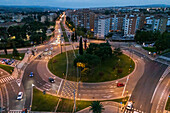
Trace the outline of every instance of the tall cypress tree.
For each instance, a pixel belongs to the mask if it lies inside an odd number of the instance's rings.
[[[82,55],[83,55],[83,46],[82,41],[82,37],[80,37],[79,48],[79,54]]]

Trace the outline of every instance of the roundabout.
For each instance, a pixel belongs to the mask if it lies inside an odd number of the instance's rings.
[[[76,82],[64,79],[59,77],[55,75],[49,71],[48,67],[50,60],[45,58],[45,57],[40,60],[36,60],[29,66],[32,70],[33,67],[35,69],[33,70],[36,75],[32,83],[35,84],[36,88],[43,92],[45,90],[47,94],[48,94],[52,95],[57,97],[55,98],[61,98],[64,103],[66,98],[66,103],[71,102],[73,101],[74,97],[73,91],[74,92],[75,91],[76,96],[76,100],[81,103],[84,104],[88,103],[89,106],[90,101],[94,101],[96,100],[103,101],[117,99],[128,97],[131,93],[141,74],[142,75],[143,74],[143,70],[144,70],[142,62],[135,54],[132,58],[135,64],[134,70],[131,73],[124,77],[119,79],[110,81],[94,83],[78,82]],[[52,58],[56,58],[54,57],[60,55],[60,47],[56,47],[55,53]],[[49,83],[48,78],[51,77],[55,78],[55,83]],[[117,82],[123,83],[126,85],[123,87],[117,87]],[[72,50],[71,46],[66,46],[67,53],[71,50]],[[123,51],[123,55],[124,54],[128,56],[131,54],[127,51]],[[130,79],[133,77],[135,79]],[[58,110],[60,111],[60,106]],[[32,110],[36,110],[35,108]],[[61,54],[64,55],[64,53]]]
[[[76,91],[77,99],[86,100],[91,100],[89,101],[98,100],[108,100],[112,99],[121,98],[129,95],[134,87],[135,86],[132,84],[136,84],[138,79],[139,79],[140,75],[142,75],[144,70],[144,65],[141,59],[135,55],[133,56],[133,60],[135,63],[135,67],[134,71],[130,74],[129,75],[117,80],[108,81],[106,82],[92,83],[80,82],[76,82],[60,78],[49,71],[48,66],[49,60],[43,60],[43,57],[39,62],[39,60],[34,63],[30,68],[31,68],[35,67],[35,71],[37,71],[37,75],[41,76],[33,78],[38,81],[40,81],[42,80],[40,79],[41,77],[44,85],[42,85],[38,83],[38,86],[36,86],[42,89],[42,90],[46,90],[52,94],[64,98],[73,99],[73,93],[75,89]],[[131,83],[133,86],[132,88],[132,86],[128,89],[126,88],[129,86],[121,87],[117,87],[117,83],[119,82],[121,83],[128,84],[128,81],[134,81]],[[48,82],[48,78],[51,77],[55,78],[55,83],[52,84]],[[60,47],[57,48],[59,49],[56,49],[55,53],[53,56],[60,54]],[[71,46],[66,46],[66,50],[68,51],[72,50]],[[124,54],[129,55],[130,55],[128,51],[123,51]],[[130,79],[131,77],[135,78],[137,79]],[[129,79],[127,82],[127,78]],[[45,86],[49,86],[48,88]],[[128,93],[126,93],[127,91],[128,90]]]

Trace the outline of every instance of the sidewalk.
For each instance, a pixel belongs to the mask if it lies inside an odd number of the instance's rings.
[[[120,111],[122,110],[121,109],[122,105],[116,102],[110,101],[106,101],[108,102],[101,102],[104,108],[104,109],[102,113],[124,113]],[[88,110],[90,110],[90,107],[88,107],[80,111],[76,112],[77,113],[91,113],[93,112]]]
[[[23,77],[24,71],[28,64],[32,61],[37,57],[39,57],[37,56],[43,53],[41,52],[35,54],[37,55],[33,56],[32,57],[31,51],[29,54],[25,53],[24,59],[18,64],[17,65],[14,69],[13,74],[12,72],[12,76],[16,79],[17,79],[17,83],[20,87],[21,82]]]

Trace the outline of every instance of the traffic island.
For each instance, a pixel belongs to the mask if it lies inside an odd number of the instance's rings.
[[[10,74],[12,74],[12,73],[14,69],[15,68],[7,65],[0,64],[0,68],[1,68]]]
[[[134,70],[135,66],[135,64],[133,60],[129,57],[124,54],[121,55],[117,57],[113,56],[108,58],[101,62],[96,62],[97,67],[96,65],[94,68],[86,68],[86,70],[82,70],[81,72],[81,76],[80,81],[83,82],[87,82],[92,83],[109,81],[116,80],[124,77],[128,75]],[[55,75],[61,78],[65,78],[66,67],[67,63],[66,58],[66,53],[62,53],[62,54],[57,55],[50,60],[48,64],[48,67],[51,72]],[[77,69],[74,65],[74,61],[75,57],[73,51],[69,51],[67,52],[68,56],[68,64],[69,66],[68,71],[67,80],[76,81],[77,81]],[[78,50],[76,50],[75,53],[78,54]]]

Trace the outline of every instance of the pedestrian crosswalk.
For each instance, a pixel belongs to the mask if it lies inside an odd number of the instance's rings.
[[[47,83],[45,84],[44,84],[42,88],[47,91],[51,89],[52,85]]]
[[[22,110],[11,110],[7,113],[22,113]]]
[[[6,76],[8,77],[4,77],[0,79],[0,82],[1,84],[4,83],[14,80],[14,77],[12,76]]]
[[[65,81],[61,94],[62,97],[70,98],[74,98],[74,92],[75,90],[75,95],[77,95],[78,83],[75,82]]]
[[[131,110],[127,110],[126,107],[124,111],[123,109],[123,113],[147,113],[143,111],[138,109],[132,108]]]

